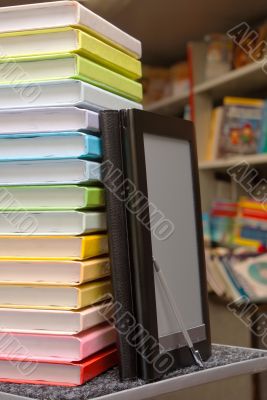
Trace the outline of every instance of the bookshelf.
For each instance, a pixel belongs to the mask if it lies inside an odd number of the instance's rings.
[[[260,154],[210,161],[206,161],[205,157],[210,128],[211,110],[222,100],[224,96],[237,96],[262,97],[266,96],[267,90],[267,74],[262,70],[263,62],[252,63],[238,69],[230,71],[222,76],[209,80],[205,80],[205,65],[207,46],[202,42],[191,42],[188,46],[189,62],[191,65],[192,76],[191,89],[191,93],[182,93],[178,96],[169,97],[150,105],[147,110],[153,111],[167,115],[173,115],[181,112],[185,104],[190,102],[193,107],[198,153],[199,169],[203,210],[207,212],[213,199],[218,195],[218,191],[216,183],[216,172],[225,173],[228,168],[237,163],[244,160],[252,166],[257,166],[262,170],[267,170],[267,154]],[[231,188],[222,182],[220,192],[231,197]],[[234,193],[240,189],[236,186]]]
[[[167,97],[152,104],[147,106],[146,109],[147,111],[156,112],[167,115],[171,115],[182,112],[184,107],[189,101],[189,92],[185,92],[178,95],[172,96]]]

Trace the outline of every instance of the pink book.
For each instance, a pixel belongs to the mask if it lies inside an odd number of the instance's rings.
[[[10,359],[11,360],[15,359],[32,360],[53,361],[58,360],[61,362],[69,362],[80,361],[100,351],[116,342],[116,332],[115,328],[106,323],[75,335],[59,335],[37,334],[9,333],[0,333],[0,358]]]

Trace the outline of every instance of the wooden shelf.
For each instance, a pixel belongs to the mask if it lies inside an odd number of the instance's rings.
[[[259,63],[252,63],[214,79],[202,83],[195,86],[193,90],[194,95],[209,94],[214,101],[222,98],[225,96],[241,96],[252,91],[259,90],[267,87],[267,74],[262,70],[263,62]],[[144,108],[149,111],[158,112],[170,115],[182,111],[185,104],[189,102],[189,92],[186,92],[179,95],[167,97]]]
[[[238,69],[229,72],[219,77],[205,82],[197,85],[193,88],[194,95],[207,94],[211,96],[213,100],[217,100],[222,98],[225,96],[241,96],[250,92],[263,89],[264,87],[267,88],[267,73],[263,69],[263,61],[258,63],[252,63]]]
[[[184,106],[189,102],[189,92],[185,92],[178,95],[167,97],[149,105],[145,108],[147,111],[156,112],[162,113],[166,115],[172,115],[183,111]]]
[[[228,168],[240,162],[245,161],[250,165],[262,165],[266,164],[267,166],[267,153],[263,153],[265,154],[257,154],[253,155],[245,156],[244,155],[232,158],[226,159],[220,159],[212,161],[207,161],[199,162],[199,170],[223,170]]]

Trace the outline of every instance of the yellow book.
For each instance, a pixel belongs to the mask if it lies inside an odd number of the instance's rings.
[[[102,234],[98,235],[78,236],[0,236],[0,259],[5,259],[9,260],[16,259],[40,259],[47,260],[51,259],[66,260],[83,260],[103,255],[108,253],[108,244],[107,235]]]
[[[224,105],[236,105],[251,106],[260,107],[264,105],[264,100],[260,99],[249,98],[237,97],[225,97],[223,101]]]
[[[254,201],[252,201],[246,198],[241,198],[238,204],[240,208],[247,208],[257,210],[264,210],[263,205],[262,203]]]
[[[253,249],[254,250],[259,250],[257,249],[261,246],[261,242],[260,242],[256,240],[246,239],[239,237],[235,237],[234,240],[234,244],[235,244],[242,247],[249,247]]]
[[[110,70],[83,57],[69,53],[48,56],[38,56],[14,58],[5,59],[0,57],[0,84],[9,84],[41,82],[55,80],[78,79],[119,95],[138,102],[142,102],[142,85],[139,83],[122,75]]]
[[[110,276],[110,261],[108,257],[99,257],[83,261],[57,260],[0,260],[0,284],[33,285],[61,285],[76,286],[85,283],[105,278]]]
[[[98,303],[106,298],[111,298],[112,294],[112,287],[110,279],[99,281],[78,286],[50,286],[28,285],[0,284],[0,307],[7,308],[48,309],[53,310],[76,310]]]
[[[80,30],[69,27],[64,28],[24,31],[9,33],[4,33],[0,34],[0,49],[2,49],[2,54],[4,58],[10,58],[31,57],[41,55],[49,55],[65,53],[72,53],[80,55],[132,79],[140,79],[142,74],[141,66],[141,62],[91,35]]]

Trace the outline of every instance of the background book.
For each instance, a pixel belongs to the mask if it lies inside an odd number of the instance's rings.
[[[210,133],[206,153],[206,160],[212,160],[219,158],[231,157],[243,154],[252,154],[264,152],[265,134],[264,130],[265,106],[265,101],[260,99],[246,98],[225,97],[223,101],[223,106],[217,107],[212,111]]]

